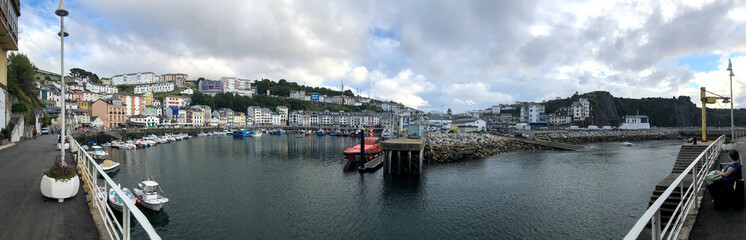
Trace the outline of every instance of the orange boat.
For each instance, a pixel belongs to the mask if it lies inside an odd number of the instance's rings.
[[[368,161],[372,160],[378,157],[383,153],[380,147],[380,137],[365,137],[365,145],[366,159],[361,163],[363,164]],[[358,159],[360,159],[361,153],[360,144],[356,145],[356,146],[348,148],[344,152],[344,156],[349,160],[348,166],[352,167],[356,166]]]

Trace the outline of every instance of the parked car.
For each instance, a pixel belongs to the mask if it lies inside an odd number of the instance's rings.
[[[41,130],[41,134],[49,134],[49,128],[42,128]]]

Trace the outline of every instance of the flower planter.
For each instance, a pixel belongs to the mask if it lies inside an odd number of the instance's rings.
[[[45,175],[42,178],[40,185],[40,188],[43,195],[49,198],[56,198],[59,202],[63,202],[65,198],[69,198],[75,196],[79,190],[80,182],[79,178],[77,175],[70,179],[66,181],[61,181],[50,178]]]
[[[65,149],[69,149],[69,143],[65,143],[64,148]],[[60,149],[61,144],[59,143],[57,143],[57,149]]]
[[[727,151],[734,150],[736,146],[736,144],[735,143],[727,143],[723,144],[723,150]]]

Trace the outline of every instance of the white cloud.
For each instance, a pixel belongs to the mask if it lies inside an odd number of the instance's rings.
[[[429,105],[427,101],[417,95],[431,90],[434,86],[422,75],[415,75],[413,71],[409,69],[401,70],[395,77],[389,77],[382,72],[376,70],[370,73],[369,81],[371,82],[372,88],[372,97],[399,102],[407,106],[414,107],[421,107]]]

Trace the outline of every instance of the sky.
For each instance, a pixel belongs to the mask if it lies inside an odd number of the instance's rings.
[[[136,72],[187,73],[190,79],[232,77],[251,79],[284,79],[302,84],[340,89],[341,85],[360,94],[383,100],[393,100],[421,110],[462,112],[521,101],[539,102],[602,89],[625,98],[690,96],[697,101],[700,87],[724,96],[729,96],[728,59],[732,59],[734,72],[733,87],[735,108],[746,106],[746,1],[728,0],[639,0],[573,1],[538,0],[497,1],[439,0],[422,1],[394,0],[359,1],[340,0],[310,1],[296,0],[238,1],[136,0],[126,1],[69,0],[64,3],[71,14],[65,18],[65,26],[70,35],[65,41],[65,69],[82,68],[103,77]],[[19,49],[40,69],[57,72],[60,68],[59,18],[54,13],[59,1],[21,1]],[[724,104],[714,104],[718,107],[730,107]]]

